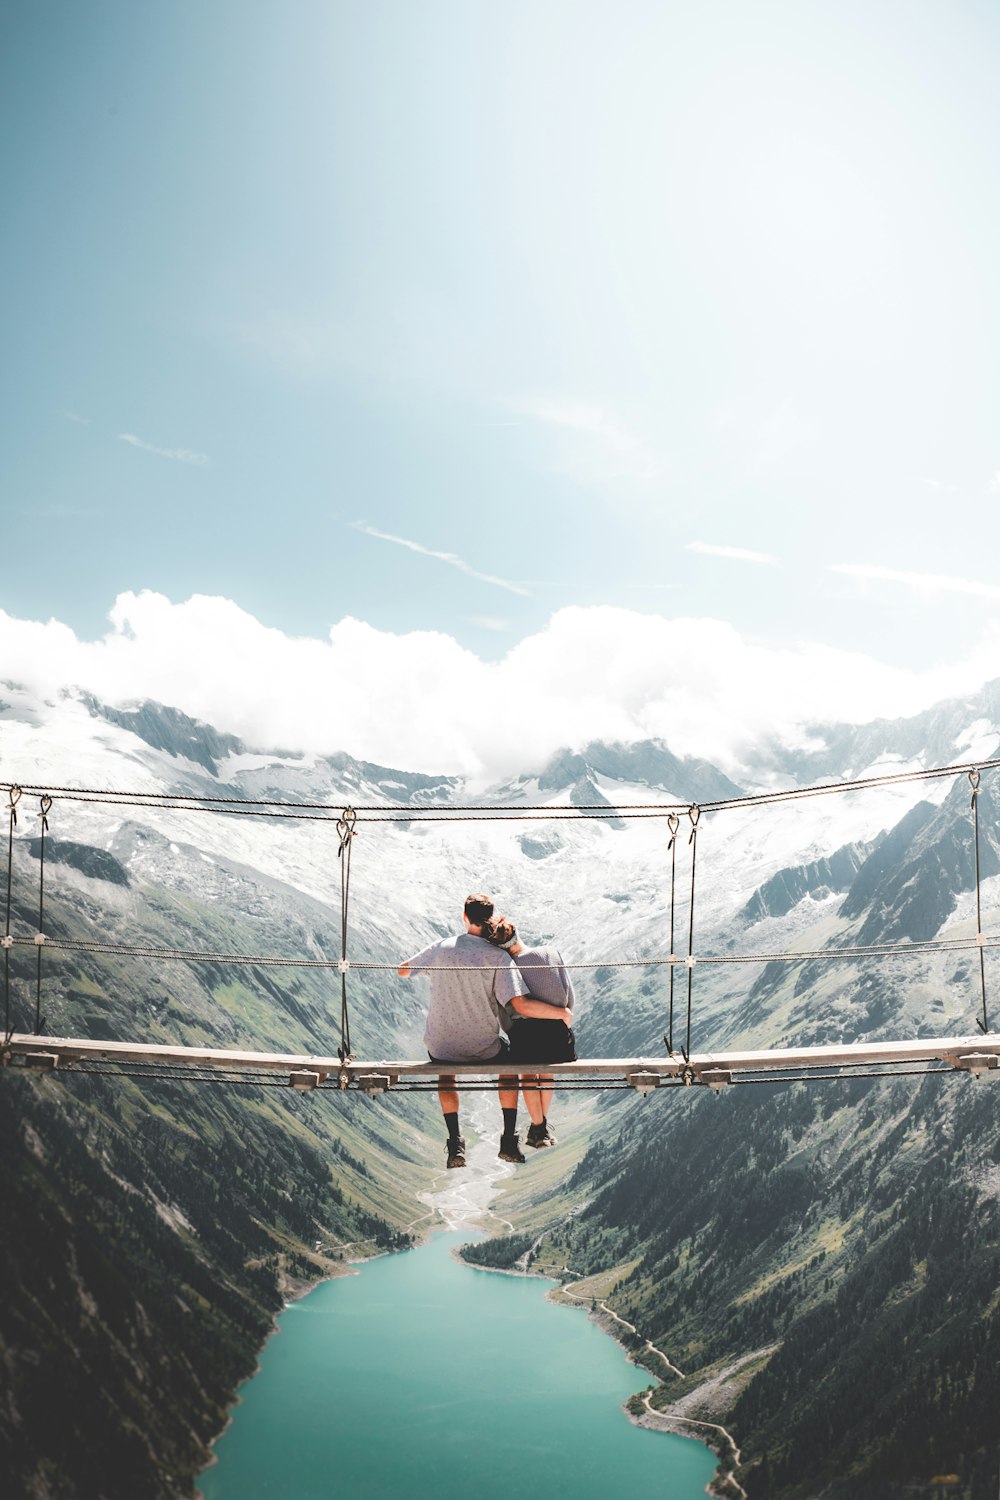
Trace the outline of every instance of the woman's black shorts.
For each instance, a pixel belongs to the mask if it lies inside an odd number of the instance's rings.
[[[510,1061],[521,1063],[556,1063],[576,1060],[575,1039],[572,1029],[559,1020],[550,1020],[522,1018],[510,1026]]]

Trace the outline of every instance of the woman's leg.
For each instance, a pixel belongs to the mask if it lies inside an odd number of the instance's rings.
[[[521,1086],[524,1102],[533,1125],[541,1125],[545,1115],[545,1110],[543,1104],[543,1096],[538,1087],[540,1080],[538,1075],[521,1075]]]

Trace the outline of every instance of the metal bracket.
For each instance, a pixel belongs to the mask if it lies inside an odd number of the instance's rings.
[[[57,1053],[51,1052],[39,1052],[35,1053],[25,1053],[22,1064],[26,1068],[44,1072],[54,1071],[59,1065],[59,1057]]]
[[[732,1083],[732,1073],[728,1070],[720,1068],[705,1068],[700,1070],[698,1074],[699,1082],[715,1090],[728,1086]]]
[[[356,1085],[359,1090],[373,1095],[382,1093],[392,1088],[398,1080],[398,1075],[389,1073],[360,1074],[356,1079]]]
[[[977,1075],[981,1073],[1000,1069],[1000,1057],[995,1053],[973,1052],[954,1056],[950,1060],[953,1067]]]
[[[635,1071],[625,1075],[627,1084],[641,1094],[646,1095],[661,1084],[661,1074],[651,1071]]]
[[[322,1076],[319,1072],[310,1070],[297,1070],[290,1073],[289,1078],[290,1087],[298,1091],[311,1091],[318,1087]]]

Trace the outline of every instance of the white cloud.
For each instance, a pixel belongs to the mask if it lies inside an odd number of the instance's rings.
[[[350,523],[352,527],[371,537],[397,545],[421,555],[447,564],[475,579],[522,596],[530,597],[530,591],[518,583],[499,577],[483,573],[475,569],[456,554],[432,549],[419,542],[382,532],[361,521]]]
[[[456,772],[487,779],[541,765],[560,746],[580,747],[592,738],[631,740],[661,736],[676,753],[701,755],[734,770],[742,748],[767,735],[802,742],[804,725],[821,719],[854,721],[913,713],[944,697],[967,693],[997,673],[1000,624],[994,624],[964,659],[921,672],[904,671],[866,656],[802,642],[779,649],[748,641],[727,623],[605,607],[566,607],[497,661],[484,660],[446,634],[427,631],[393,635],[348,616],[333,626],[325,639],[295,638],[263,625],[228,599],[197,595],[177,605],[158,593],[120,594],[110,614],[111,629],[97,641],[82,641],[63,623],[18,620],[0,611],[0,660],[4,676],[51,696],[67,685],[85,688],[112,705],[150,697],[238,735],[253,748],[285,747],[321,753],[340,749],[389,765],[432,772]]]
[[[152,444],[133,434],[123,433],[119,435],[119,440],[132,446],[155,455],[183,463],[199,466],[209,465],[211,461],[208,455],[181,448],[165,448]]]
[[[876,565],[844,563],[830,565],[830,571],[849,576],[863,582],[888,582],[902,585],[924,594],[930,595],[946,592],[961,593],[989,599],[1000,599],[1000,587],[978,581],[950,575],[908,572]]]
[[[706,555],[732,560],[749,562],[758,564],[777,565],[777,561],[775,557],[769,554],[737,547],[710,544],[699,541],[694,541],[686,544],[686,550]]]
[[[511,402],[512,410],[555,432],[559,439],[556,469],[586,485],[602,485],[622,481],[644,486],[665,479],[665,461],[644,440],[625,426],[605,406],[568,399],[535,399]]]

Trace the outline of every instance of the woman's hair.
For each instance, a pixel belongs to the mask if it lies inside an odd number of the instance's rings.
[[[517,931],[512,921],[503,915],[493,918],[483,926],[483,935],[494,945],[505,949],[509,944],[517,941]]]

